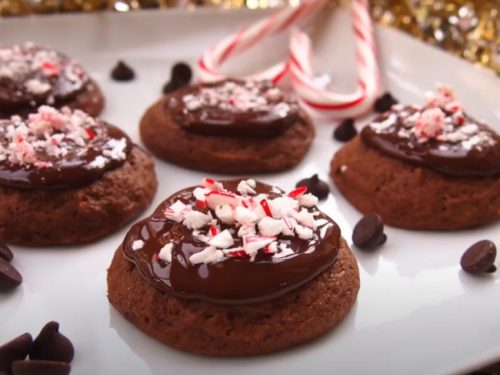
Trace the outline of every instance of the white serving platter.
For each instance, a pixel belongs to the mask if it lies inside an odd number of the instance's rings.
[[[16,291],[0,295],[0,344],[26,331],[35,335],[48,320],[60,321],[62,332],[71,338],[76,348],[72,374],[199,374],[212,375],[257,374],[273,375],[326,374],[448,374],[465,372],[500,358],[500,273],[475,278],[460,271],[459,260],[467,246],[481,239],[491,239],[500,247],[500,222],[481,229],[448,233],[416,232],[387,228],[388,243],[376,252],[366,253],[354,250],[360,265],[361,289],[357,303],[343,322],[334,330],[312,343],[274,355],[234,359],[197,356],[173,350],[144,335],[112,309],[106,298],[106,269],[127,228],[92,245],[76,247],[34,249],[14,247],[14,264],[23,274],[24,282]],[[54,46],[80,60],[102,87],[107,98],[107,105],[102,117],[122,127],[139,143],[138,120],[149,104],[156,100],[173,64],[180,60],[192,63],[209,44],[269,12],[207,10],[195,11],[174,10],[121,14],[108,13],[0,19],[0,45],[30,40]],[[470,113],[487,121],[500,132],[500,79],[493,74],[391,29],[376,28],[385,85],[404,103],[421,103],[424,92],[439,82],[452,84]],[[348,14],[340,10],[324,12],[323,22],[316,22],[315,42],[318,71],[330,74],[335,86],[347,90],[355,80],[353,46]],[[317,123],[318,134],[310,152],[298,167],[286,173],[254,177],[291,189],[296,181],[315,173],[328,180],[329,160],[341,144],[332,139],[332,124]],[[167,196],[183,187],[198,184],[205,174],[187,170],[156,160],[159,190],[148,214]],[[333,194],[319,206],[338,222],[346,238],[350,240],[352,229],[361,216],[331,185]],[[129,84],[110,81],[109,72],[118,59],[123,59],[137,70],[137,79]],[[274,47],[257,50],[261,64],[287,48],[283,38],[269,43]]]

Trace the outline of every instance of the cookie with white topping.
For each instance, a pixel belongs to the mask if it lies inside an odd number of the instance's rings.
[[[66,107],[60,110],[50,106],[41,106],[36,113],[29,114],[27,118],[16,116],[0,121],[0,202],[2,209],[0,213],[0,238],[6,242],[32,246],[74,244],[93,241],[112,232],[136,216],[150,204],[156,190],[156,177],[151,159],[118,128],[90,116],[80,110],[72,110]]]
[[[98,86],[77,62],[62,53],[52,49],[40,46],[28,42],[23,44],[0,48],[0,118],[8,118],[13,115],[26,116],[30,113],[36,112],[38,107],[42,105],[48,105],[58,108],[65,106],[75,109],[80,109],[93,116],[99,115],[104,105],[104,97]]]
[[[206,178],[200,186],[190,187],[175,193],[160,205],[151,216],[133,225],[117,251],[108,273],[108,297],[113,306],[140,329],[163,343],[191,352],[213,355],[246,355],[267,353],[308,341],[325,332],[339,322],[355,301],[359,287],[359,276],[356,262],[334,221],[316,207],[317,199],[302,187],[289,192],[252,180],[231,180],[220,183]],[[283,326],[285,320],[289,326]]]
[[[315,134],[314,127],[306,113],[300,108],[298,102],[285,92],[268,81],[253,81],[225,80],[220,82],[199,84],[180,89],[166,96],[149,108],[142,118],[140,125],[141,137],[147,148],[158,157],[168,161],[191,169],[230,174],[244,174],[279,171],[291,168],[299,163],[307,152]]]
[[[331,175],[338,188],[353,205],[364,213],[378,212],[387,224],[408,229],[439,230],[453,230],[477,227],[497,220],[500,216],[500,135],[491,127],[468,115],[450,87],[438,84],[437,93],[429,93],[423,106],[394,105],[392,109],[378,117],[362,130],[360,135],[344,147],[335,155],[331,165]]]

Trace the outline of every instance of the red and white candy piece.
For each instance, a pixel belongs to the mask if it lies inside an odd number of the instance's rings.
[[[290,42],[288,59],[264,71],[245,78],[250,79],[267,79],[277,83],[290,73],[292,80],[293,86],[301,102],[315,115],[331,118],[341,118],[358,116],[369,110],[372,106],[379,90],[379,73],[376,58],[376,47],[374,39],[373,29],[368,8],[367,0],[352,0],[351,10],[356,44],[356,57],[358,73],[358,79],[357,86],[354,92],[347,94],[331,92],[325,89],[315,81],[312,66],[310,41],[307,35],[297,30],[293,32]],[[298,7],[285,9],[248,27],[242,29],[236,33],[224,39],[207,50],[198,61],[198,72],[202,81],[214,81],[226,78],[219,70],[220,66],[231,57],[240,53],[259,43],[267,37],[277,34],[294,26],[306,16],[314,14],[326,4],[326,0],[305,0]]]

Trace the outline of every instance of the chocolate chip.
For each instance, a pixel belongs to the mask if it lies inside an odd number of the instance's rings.
[[[170,81],[166,83],[163,87],[163,93],[167,94],[190,84],[192,77],[192,71],[189,65],[181,62],[174,65],[171,72],[171,77]]]
[[[0,259],[0,289],[8,289],[13,288],[19,286],[22,282],[22,277],[20,273],[9,263],[5,259]]]
[[[122,61],[118,61],[117,65],[112,69],[111,74],[112,79],[116,80],[117,81],[129,81],[134,79],[135,78],[135,74],[134,70]]]
[[[385,243],[387,238],[384,232],[384,225],[381,218],[378,214],[373,213],[365,216],[358,222],[354,228],[353,232],[352,239],[354,243],[358,248],[362,248],[369,249],[377,247]]]
[[[317,174],[316,174],[309,178],[303,179],[296,183],[296,187],[306,186],[308,192],[314,195],[321,200],[327,198],[330,191],[329,185],[324,181],[320,180]]]
[[[352,119],[347,119],[343,121],[335,128],[333,135],[335,139],[342,142],[346,142],[350,140],[356,136],[357,135],[357,131],[354,125],[354,120]]]
[[[12,366],[12,375],[66,375],[70,374],[71,368],[69,364],[62,362],[53,361],[37,360],[26,360],[24,361],[15,361]]]
[[[10,262],[13,258],[13,254],[7,244],[6,244],[2,241],[0,241],[0,258]]]
[[[35,338],[32,349],[29,355],[31,359],[51,360],[54,361],[71,362],[74,356],[74,348],[70,340],[59,332],[59,323],[52,321],[44,326],[37,337]]]
[[[10,341],[0,347],[0,372],[4,371],[5,372],[9,371],[13,362],[17,360],[21,360],[25,358],[32,347],[33,341],[31,334],[25,333]]]
[[[393,97],[389,92],[386,92],[380,97],[376,100],[374,106],[374,110],[379,113],[383,113],[391,109],[393,105],[398,104],[398,100]]]
[[[482,240],[472,245],[466,250],[461,259],[460,264],[464,271],[473,274],[478,274],[488,272],[494,272],[493,267],[495,267],[494,263],[496,256],[496,246],[492,241],[486,240]]]

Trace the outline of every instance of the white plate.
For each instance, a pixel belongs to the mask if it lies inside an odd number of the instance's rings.
[[[267,374],[447,374],[466,370],[500,357],[500,272],[483,277],[471,277],[460,270],[459,259],[465,249],[477,240],[490,239],[500,245],[500,222],[482,229],[449,233],[415,232],[387,228],[388,243],[378,251],[370,254],[356,251],[361,271],[361,289],[357,303],[344,321],[332,332],[307,345],[275,355],[236,359],[209,358],[181,353],[158,343],[136,329],[112,309],[106,298],[106,269],[127,228],[93,245],[79,247],[32,249],[16,247],[14,264],[24,275],[24,283],[15,292],[0,296],[0,342],[4,342],[25,331],[35,334],[49,320],[59,320],[63,332],[72,339],[77,349],[72,374]],[[142,113],[158,96],[172,64],[179,60],[193,61],[207,46],[243,24],[259,18],[263,13],[243,12],[207,11],[189,13],[184,11],[162,11],[119,14],[71,15],[0,20],[0,36],[2,44],[31,40],[52,45],[75,56],[83,63],[102,86],[108,101],[103,117],[127,130],[134,140],[138,141],[137,123]],[[378,35],[386,82],[390,90],[405,103],[421,102],[425,91],[439,81],[453,84],[471,114],[489,121],[498,131],[500,123],[500,81],[491,73],[421,43],[394,30],[378,28]],[[348,14],[338,11],[328,15],[317,43],[318,65],[333,76],[334,82],[348,88],[354,79],[352,44]],[[262,177],[267,181],[290,189],[298,179],[317,173],[327,180],[330,157],[342,145],[331,138],[332,126],[318,123],[318,134],[311,151],[299,166],[290,172]],[[157,160],[159,191],[148,213],[165,197],[183,187],[199,183],[204,174],[188,171]],[[361,216],[333,189],[333,194],[320,206],[339,223],[346,238],[350,239],[352,227]],[[115,83],[108,78],[109,70],[120,57],[137,69],[138,77],[131,83]]]

